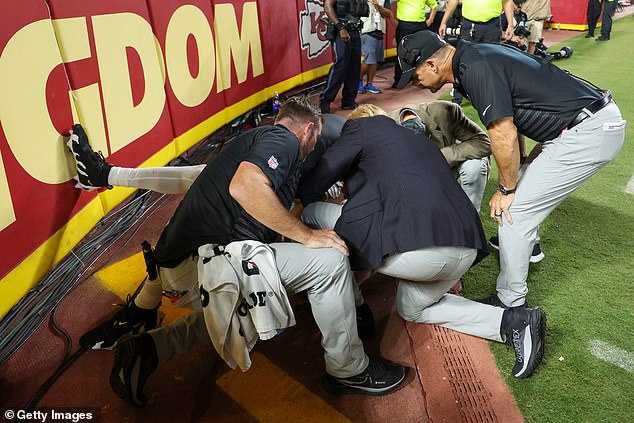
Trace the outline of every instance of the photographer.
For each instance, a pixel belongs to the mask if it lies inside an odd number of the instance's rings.
[[[521,5],[521,11],[527,15],[528,21],[527,30],[529,31],[528,40],[528,48],[527,52],[530,54],[535,54],[536,46],[542,37],[543,27],[544,21],[547,21],[551,16],[550,0],[532,0],[528,1],[525,0],[521,1],[515,1]]]
[[[522,6],[525,2],[525,0],[513,0],[513,31],[510,38],[506,38],[506,31],[508,27],[508,22],[505,15],[501,15],[501,28],[503,32],[502,42],[512,45],[525,51],[527,50],[526,45],[526,41],[531,34],[528,28],[528,15],[522,10]]]
[[[323,113],[330,113],[330,104],[335,98],[343,82],[341,106],[343,110],[352,110],[357,107],[356,100],[361,64],[361,43],[360,32],[362,25],[360,18],[369,16],[369,7],[366,0],[325,0],[324,8],[331,25],[330,31],[331,35],[330,39],[334,52],[335,60],[329,72],[327,84],[320,97],[320,108]]]

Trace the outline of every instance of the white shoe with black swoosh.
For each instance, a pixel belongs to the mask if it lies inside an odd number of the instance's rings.
[[[346,394],[357,394],[378,396],[387,394],[397,389],[404,380],[407,372],[407,368],[399,364],[380,358],[375,359],[370,358],[368,366],[364,371],[357,375],[346,378],[339,378],[326,374],[323,379],[323,383],[326,390],[331,394],[339,395]]]

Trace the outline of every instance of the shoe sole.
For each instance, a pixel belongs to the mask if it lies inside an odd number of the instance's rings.
[[[545,257],[544,253],[542,252],[541,252],[537,255],[531,255],[530,260],[529,258],[530,263],[538,263],[542,261]]]
[[[114,364],[109,379],[110,385],[112,389],[118,397],[129,404],[136,406],[140,406],[145,403],[137,396],[136,390],[131,386],[138,386],[139,375],[140,371],[140,355],[137,353],[134,342],[124,342],[121,347],[116,350],[115,355]],[[126,366],[124,362],[124,351],[131,356],[136,358],[135,362],[131,365]]]
[[[333,383],[329,377],[325,376],[322,377],[322,384],[328,393],[334,395],[344,395],[353,394],[375,396],[380,396],[388,394],[400,388],[407,375],[408,369],[407,367],[403,367],[403,374],[399,381],[393,384],[392,386],[384,388],[366,388],[358,386],[358,387],[347,385],[340,383]]]
[[[89,191],[93,191],[99,189],[98,187],[90,186],[84,184],[80,181],[78,176],[74,176],[73,178],[77,181],[75,188],[84,189],[82,190]],[[77,159],[78,154],[74,152],[74,150],[72,146],[73,142],[72,137],[71,137],[66,144],[70,151],[72,155],[75,162],[75,167],[77,171],[79,173],[79,169]]]
[[[531,351],[536,350],[535,357],[533,361],[528,360],[528,363],[525,368],[521,369],[519,373],[512,375],[517,378],[527,378],[532,374],[541,362],[543,358],[545,349],[544,345],[545,337],[545,330],[547,318],[545,314],[541,308],[536,307],[531,314],[529,325],[532,337],[531,340]],[[536,320],[532,317],[536,314]],[[532,336],[538,333],[537,337]]]

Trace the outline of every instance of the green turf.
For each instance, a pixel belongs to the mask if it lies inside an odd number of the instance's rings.
[[[583,185],[548,217],[541,227],[542,246],[546,257],[541,263],[531,265],[528,283],[529,289],[528,302],[543,307],[548,317],[545,359],[533,376],[524,380],[516,380],[509,375],[514,359],[512,351],[502,344],[490,343],[499,367],[514,395],[527,422],[634,422],[634,374],[590,355],[588,347],[591,340],[601,340],[630,353],[630,361],[634,353],[634,205],[634,196],[623,192],[634,171],[634,149],[632,131],[627,129],[624,147],[616,159]],[[556,62],[561,67],[569,70],[611,91],[624,117],[630,124],[634,123],[634,23],[631,15],[614,22],[611,41],[602,43],[583,38],[583,34],[562,44],[572,46],[575,52],[572,58]],[[495,282],[499,269],[497,253],[493,254],[463,276],[466,297],[478,298],[495,292]],[[486,190],[481,216],[487,236],[496,235],[496,225],[489,217],[488,200],[498,185],[496,164]],[[474,121],[479,122],[478,113],[467,103],[464,110]]]

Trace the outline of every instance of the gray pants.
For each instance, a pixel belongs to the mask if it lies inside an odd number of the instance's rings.
[[[625,123],[622,119],[618,107],[612,103],[570,130],[566,130],[556,139],[545,142],[541,153],[526,169],[518,182],[515,198],[510,208],[510,213],[513,220],[512,226],[503,216],[503,225],[498,228],[500,247],[500,273],[497,279],[497,292],[502,302],[509,306],[523,305],[528,290],[526,282],[528,273],[529,261],[533,246],[538,238],[538,227],[557,206],[585,181],[616,157],[623,144]]]
[[[446,293],[470,267],[476,256],[476,250],[464,247],[430,247],[408,252],[393,254],[385,258],[378,272],[398,279],[398,287],[396,301],[397,310],[405,320],[422,323],[437,324],[458,331],[496,341],[501,341],[500,331],[503,309],[483,304]],[[302,219],[307,225],[323,229],[333,228],[342,211],[342,206],[328,203],[317,202],[311,204],[305,208]]]
[[[353,294],[353,281],[348,259],[335,249],[310,249],[300,244],[292,243],[276,243],[270,245],[275,255],[275,259],[282,283],[289,295],[306,291],[313,315],[322,335],[322,345],[325,351],[326,372],[336,377],[349,377],[360,373],[368,366],[368,359],[357,333],[355,304]],[[156,345],[160,363],[190,351],[199,344],[211,344],[201,310],[196,310],[191,314],[168,325],[149,332]]]
[[[479,213],[481,205],[490,167],[489,164],[489,156],[483,158],[467,160],[458,166],[454,171],[454,175],[456,178],[460,178],[461,187]]]

